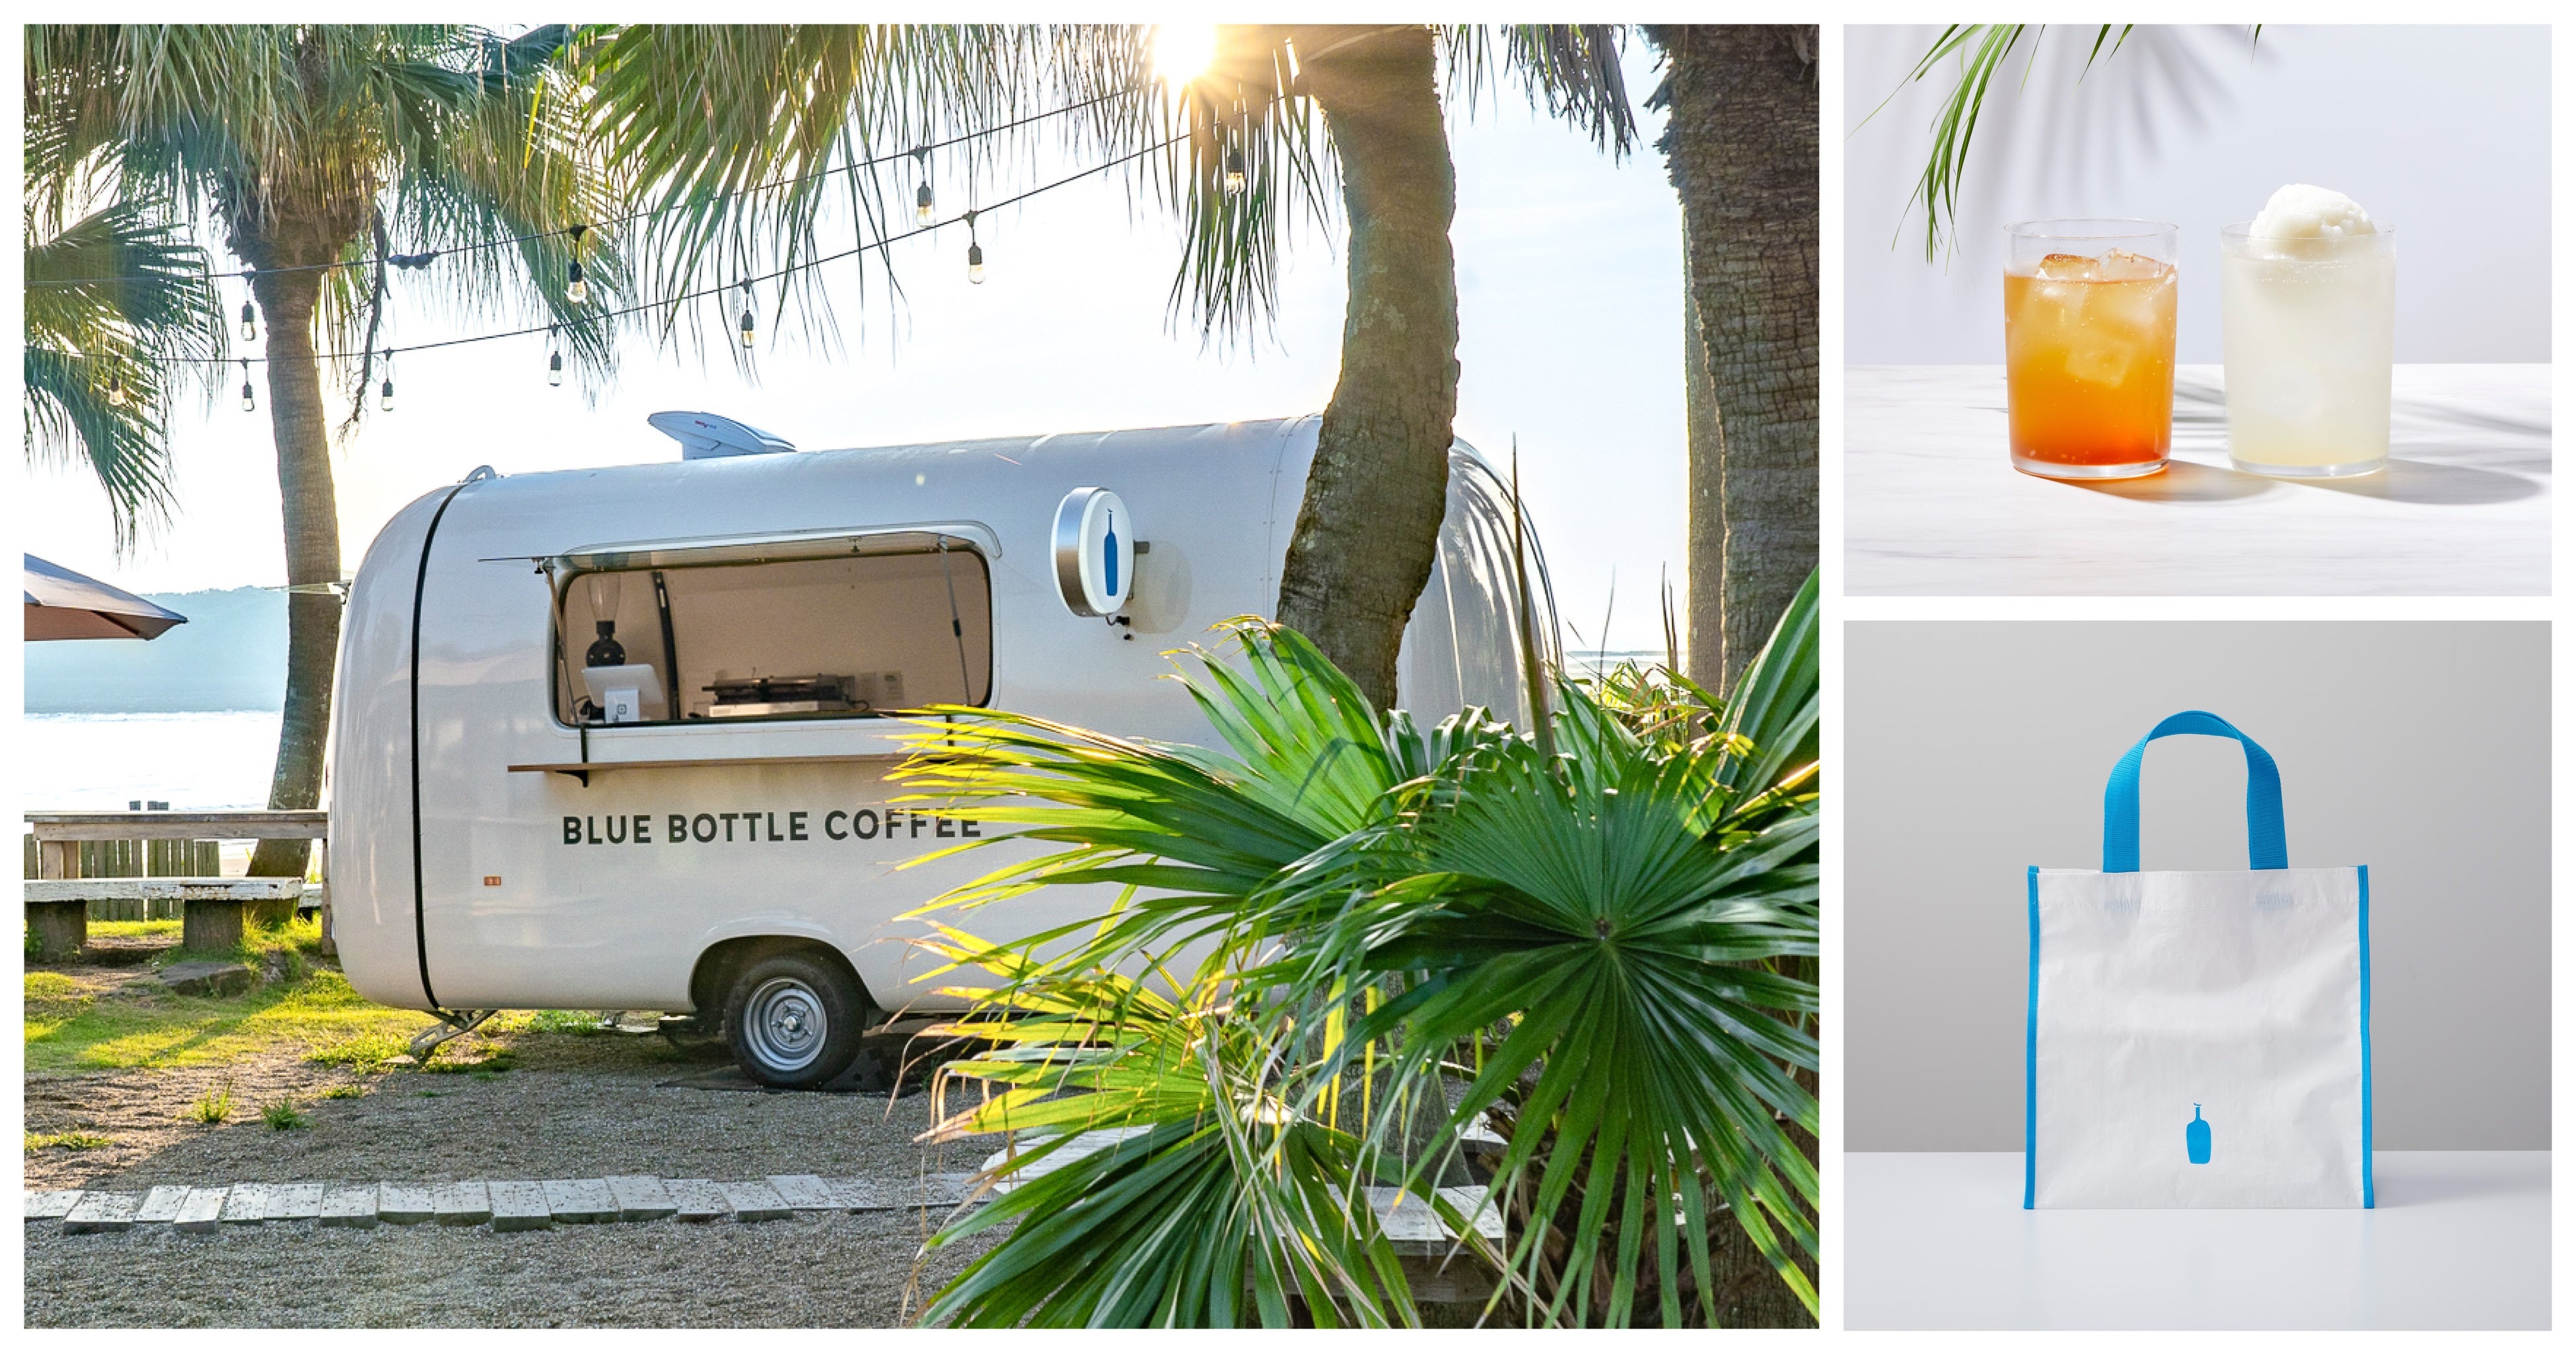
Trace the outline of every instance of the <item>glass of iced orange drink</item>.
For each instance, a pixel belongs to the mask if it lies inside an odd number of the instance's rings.
[[[2133,220],[2059,219],[2011,225],[2005,280],[2007,375],[2011,455],[2017,470],[2060,479],[2117,479],[2153,474],[2164,468],[2170,446],[2177,303],[2177,226]]]

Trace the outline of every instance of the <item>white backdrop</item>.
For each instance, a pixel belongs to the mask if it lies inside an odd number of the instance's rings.
[[[1955,77],[1948,65],[1888,98],[1941,32],[1938,27],[1852,26],[1845,28],[1845,354],[1849,363],[2000,363],[2002,227],[2014,221],[2051,216],[2120,216],[2172,221],[2183,227],[2180,361],[2218,362],[2217,228],[2253,216],[2274,189],[2294,180],[2341,190],[2400,232],[2396,359],[2402,362],[2544,362],[2550,360],[2549,30],[2544,27],[2266,27],[2255,44],[2246,26],[2138,27],[2117,53],[2083,70],[2093,28],[2062,25],[2015,49],[1995,78],[1971,148],[1954,253],[1925,262],[1921,214],[1906,205],[1929,148],[1931,118]]]

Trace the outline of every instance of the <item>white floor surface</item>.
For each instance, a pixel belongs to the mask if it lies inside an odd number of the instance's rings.
[[[2377,1208],[2366,1211],[2023,1211],[2021,1159],[2017,1153],[1849,1153],[1844,1158],[1843,1323],[1860,1329],[2544,1329],[2550,1316],[2549,1152],[2377,1152]]]

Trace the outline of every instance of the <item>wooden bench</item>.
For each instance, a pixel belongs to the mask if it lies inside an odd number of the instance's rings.
[[[29,812],[25,816],[37,845],[40,878],[26,882],[24,900],[28,925],[36,937],[39,961],[61,961],[77,956],[86,946],[89,902],[99,899],[177,899],[182,905],[182,946],[192,950],[226,951],[240,944],[245,906],[286,902],[291,908],[305,901],[305,882],[299,878],[82,878],[81,842],[100,841],[326,839],[329,815],[320,809],[216,812]],[[320,902],[328,915],[327,856]]]
[[[58,951],[65,957],[77,955],[85,945],[88,903],[104,900],[179,902],[182,908],[182,947],[189,950],[220,952],[234,949],[242,939],[246,906],[282,902],[300,906],[309,886],[301,879],[282,877],[250,878],[199,877],[44,880],[26,880],[23,886],[29,924],[38,936],[40,952],[49,959]]]

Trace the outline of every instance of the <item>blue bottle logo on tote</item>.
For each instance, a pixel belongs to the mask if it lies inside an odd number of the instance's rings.
[[[2209,1163],[2211,1152],[2211,1125],[2201,1116],[2201,1106],[2196,1103],[2194,1107],[2194,1118],[2186,1127],[2186,1145],[2188,1158],[2191,1164],[2202,1165]]]

